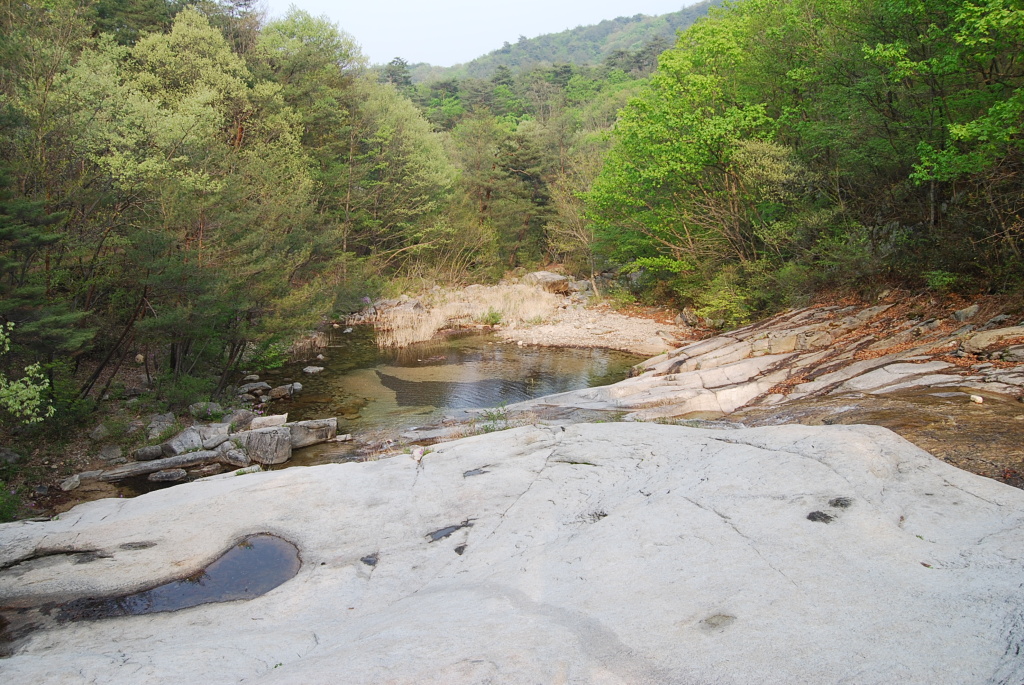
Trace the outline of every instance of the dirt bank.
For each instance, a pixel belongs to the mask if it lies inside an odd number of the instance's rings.
[[[566,347],[590,347],[611,349],[651,356],[661,354],[687,341],[699,339],[700,335],[696,330],[674,324],[669,310],[650,308],[644,309],[634,308],[627,313],[615,312],[607,303],[585,308],[581,303],[571,303],[559,308],[542,323],[503,327],[496,332],[507,341],[531,345]]]

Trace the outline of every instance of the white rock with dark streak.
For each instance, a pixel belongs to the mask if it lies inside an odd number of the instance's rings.
[[[297,544],[303,564],[297,576],[258,599],[200,606],[177,612],[67,624],[34,634],[0,665],[5,685],[94,682],[133,685],[192,683],[334,684],[605,683],[644,685],[723,683],[949,685],[1024,682],[1024,586],[1024,491],[947,466],[883,428],[857,426],[796,426],[714,431],[648,424],[598,424],[504,431],[438,445],[418,463],[406,458],[216,477],[127,500],[105,499],[80,506],[52,521],[0,525],[0,605],[39,604],[54,597],[114,595],[193,574],[253,531],[271,531]],[[74,563],[86,549],[94,554],[91,563]]]

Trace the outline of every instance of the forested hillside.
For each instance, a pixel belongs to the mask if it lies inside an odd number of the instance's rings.
[[[631,56],[638,57],[643,66],[656,65],[657,55],[675,43],[677,32],[688,27],[707,14],[709,8],[721,4],[721,0],[705,0],[672,13],[654,16],[640,14],[603,21],[595,25],[581,26],[556,33],[529,38],[521,35],[515,44],[506,41],[503,47],[467,63],[448,68],[421,63],[410,65],[411,80],[416,83],[455,78],[492,78],[499,67],[509,67],[512,71],[556,64],[596,65],[609,60],[613,64]]]
[[[750,0],[710,12],[654,63],[649,45],[622,47],[591,66],[560,63],[413,85],[408,65],[398,59],[379,72],[368,69],[354,39],[328,21],[297,10],[269,23],[244,0],[181,5],[165,0],[0,0],[0,323],[5,378],[0,393],[8,426],[56,410],[52,421],[68,421],[92,407],[119,367],[138,358],[164,401],[179,406],[222,389],[237,371],[278,363],[290,339],[385,292],[432,284],[495,280],[508,270],[558,262],[582,278],[603,271],[622,275],[623,294],[694,308],[711,321],[737,323],[807,299],[825,287],[869,290],[890,282],[943,291],[1019,290],[1024,272],[1021,64],[1024,12],[1017,0]]]
[[[1024,8],[1017,0],[787,0],[746,0],[695,25],[664,56],[648,87],[620,114],[612,153],[588,196],[589,214],[606,252],[617,262],[644,269],[648,281],[729,323],[804,299],[821,287],[862,287],[889,277],[942,291],[1019,289],[1024,279],[1024,181],[1022,163]]]

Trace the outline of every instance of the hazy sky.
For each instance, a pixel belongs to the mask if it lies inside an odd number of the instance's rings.
[[[291,4],[314,15],[326,15],[357,40],[372,63],[384,63],[399,55],[411,63],[426,62],[440,66],[462,63],[501,47],[505,40],[514,44],[520,35],[530,37],[596,23],[604,19],[641,14],[655,15],[676,11],[698,0],[508,0],[499,2],[484,0],[264,0],[271,16],[282,16]]]

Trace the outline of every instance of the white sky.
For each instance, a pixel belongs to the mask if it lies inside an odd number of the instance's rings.
[[[264,0],[271,18],[282,16],[291,4],[316,16],[325,15],[357,40],[372,63],[385,63],[399,55],[411,63],[426,62],[439,66],[447,66],[468,61],[499,48],[506,41],[514,44],[520,35],[532,37],[611,19],[638,14],[656,15],[676,11],[698,0],[506,0],[501,2],[482,0]]]

